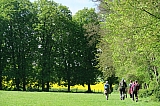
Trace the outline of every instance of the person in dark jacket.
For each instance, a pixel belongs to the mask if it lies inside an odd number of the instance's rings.
[[[132,98],[131,88],[132,86],[133,81],[131,80],[130,79],[129,89],[128,93],[130,94],[130,98]]]
[[[121,100],[124,100],[125,98],[125,96],[127,85],[126,83],[123,78],[122,80],[119,84],[120,97]]]

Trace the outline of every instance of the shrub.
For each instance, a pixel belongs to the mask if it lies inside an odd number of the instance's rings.
[[[149,96],[148,93],[148,89],[142,89],[139,91],[139,95],[141,98],[145,98]]]
[[[160,101],[160,85],[157,85],[154,90],[152,99],[155,101]]]
[[[149,97],[150,96],[153,101],[160,101],[160,85],[157,84],[157,82],[153,81],[150,82],[150,87],[147,89],[141,89],[139,92],[139,96],[142,97]]]
[[[117,91],[119,87],[118,83],[117,85],[116,83],[115,86],[113,88],[114,91]]]

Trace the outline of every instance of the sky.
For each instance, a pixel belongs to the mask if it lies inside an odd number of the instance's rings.
[[[70,9],[73,15],[79,10],[81,10],[85,8],[83,7],[92,8],[96,8],[96,4],[90,0],[53,0],[57,3],[59,3],[63,5],[68,7],[69,9],[69,11]],[[31,2],[35,0],[30,0]]]

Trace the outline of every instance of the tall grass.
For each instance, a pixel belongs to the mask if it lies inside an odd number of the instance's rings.
[[[71,93],[47,92],[27,92],[9,91],[0,91],[0,106],[159,106],[159,103],[155,102],[150,102],[149,99],[139,99],[139,102],[134,102],[129,98],[126,99],[122,101],[119,99],[119,95],[120,94],[116,93],[111,94],[108,101],[106,100],[104,95],[103,94],[83,93]]]

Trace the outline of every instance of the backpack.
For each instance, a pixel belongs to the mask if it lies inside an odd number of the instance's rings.
[[[122,81],[120,84],[121,89],[122,88],[125,88],[126,87],[126,83]]]
[[[130,83],[129,85],[130,89],[132,87],[132,83]]]
[[[104,89],[107,90],[109,89],[109,84],[105,84]]]
[[[133,87],[133,91],[138,91],[139,89],[139,84],[134,84]]]

